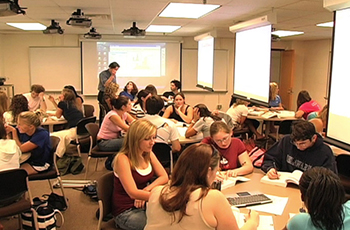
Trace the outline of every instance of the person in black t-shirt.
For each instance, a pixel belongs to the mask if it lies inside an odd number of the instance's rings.
[[[181,82],[177,80],[172,80],[170,83],[170,87],[171,91],[168,91],[164,92],[162,96],[161,96],[163,100],[169,102],[167,101],[172,101],[175,95],[175,94],[179,93],[179,91],[181,88]]]

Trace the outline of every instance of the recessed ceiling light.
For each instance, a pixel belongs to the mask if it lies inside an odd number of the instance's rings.
[[[291,36],[304,34],[304,32],[294,31],[276,30],[278,31],[274,31],[271,33],[280,37],[282,37]]]
[[[163,25],[150,25],[146,30],[146,32],[158,32],[167,33],[171,33],[179,29],[180,28],[182,27],[180,26]]]
[[[171,3],[160,13],[159,17],[163,17],[182,18],[192,18],[196,19],[220,7],[222,5],[201,4],[181,3]]]
[[[6,23],[7,25],[17,28],[24,30],[45,30],[46,28],[47,27],[39,23]]]
[[[334,22],[332,21],[330,22],[328,22],[316,24],[316,26],[323,27],[333,27],[334,26]]]

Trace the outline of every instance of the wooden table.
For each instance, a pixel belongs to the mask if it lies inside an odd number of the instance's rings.
[[[179,132],[179,141],[181,145],[188,144],[197,143],[201,142],[203,138],[203,134],[202,133],[198,133],[198,134],[192,137],[188,138],[185,137],[185,133],[187,129],[187,127],[179,126],[177,126],[177,128]]]
[[[40,124],[43,126],[48,126],[50,134],[51,133],[53,132],[53,128],[55,125],[59,125],[66,124],[67,122],[67,120],[63,120],[59,119],[59,120],[51,118],[52,117],[48,117],[45,121]]]
[[[299,208],[302,208],[301,196],[300,192],[297,186],[289,187],[286,188],[272,185],[264,184],[259,181],[265,175],[259,170],[255,169],[253,173],[245,176],[251,180],[247,182],[239,182],[234,186],[226,189],[221,192],[227,196],[239,192],[251,192],[252,194],[256,193],[260,193],[282,197],[289,197],[289,198],[282,215],[274,215],[269,213],[259,212],[260,215],[264,215],[273,216],[274,226],[275,230],[283,229],[289,219],[289,213],[299,213]],[[247,213],[249,209],[243,208],[239,210],[243,213]]]

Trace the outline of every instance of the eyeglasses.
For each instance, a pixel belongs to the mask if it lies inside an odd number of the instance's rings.
[[[231,137],[232,136],[228,135],[227,136],[220,140],[214,140],[214,142],[219,143],[227,142]]]
[[[297,147],[305,147],[310,141],[311,140],[307,140],[303,141],[297,141],[299,142],[295,141],[291,141],[291,143]]]

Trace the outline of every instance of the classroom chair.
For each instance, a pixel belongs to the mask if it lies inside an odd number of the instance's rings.
[[[152,150],[158,159],[161,164],[162,164],[164,168],[169,169],[168,174],[171,174],[173,170],[173,156],[171,147],[168,144],[164,143],[155,143],[153,146]]]
[[[336,157],[336,161],[338,173],[338,175],[344,187],[346,194],[346,199],[349,200],[350,198],[350,166],[349,168],[350,162],[350,155],[345,154],[341,154],[337,156]]]
[[[18,215],[19,224],[19,228],[22,229],[22,224],[21,213],[27,211],[32,211],[34,222],[35,229],[39,229],[37,219],[37,215],[36,211],[32,207],[33,203],[31,194],[28,188],[28,176],[27,172],[23,169],[11,169],[11,170],[0,171],[0,205],[0,218],[9,216]]]
[[[269,138],[270,136],[273,140],[277,141],[285,135],[290,134],[291,134],[291,127],[294,120],[284,120],[282,121],[281,121],[277,130],[276,133],[273,133],[269,134]]]
[[[83,104],[84,112],[84,117],[93,117],[94,115],[94,106],[89,104]]]

